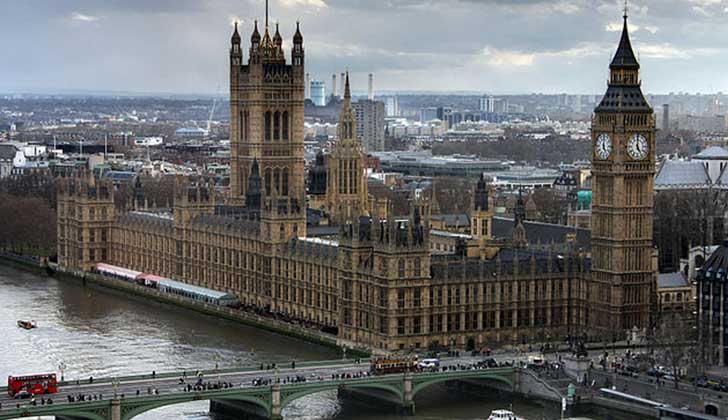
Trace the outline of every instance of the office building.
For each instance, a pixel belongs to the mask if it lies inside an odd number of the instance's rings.
[[[317,80],[311,80],[310,85],[310,98],[313,103],[317,106],[326,106],[326,96],[325,83],[321,81]]]
[[[380,101],[360,100],[353,104],[355,113],[357,134],[362,143],[365,152],[381,151],[384,150],[385,114],[384,103]]]

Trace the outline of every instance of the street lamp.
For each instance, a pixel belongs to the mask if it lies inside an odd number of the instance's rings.
[[[61,361],[58,367],[61,374],[61,381],[62,383],[65,379],[64,375],[67,367],[65,363]]]
[[[112,380],[112,386],[114,393],[114,397],[116,400],[117,396],[118,390],[120,383],[117,377]]]
[[[215,361],[215,371],[218,376],[218,383],[222,382],[221,381],[219,369],[219,364],[222,359],[222,358],[219,353],[215,353],[213,356],[213,360]]]

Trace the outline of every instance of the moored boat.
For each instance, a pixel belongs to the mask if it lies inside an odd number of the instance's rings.
[[[18,320],[17,323],[18,327],[28,330],[35,328],[36,328],[36,324],[32,321],[30,321]]]
[[[524,420],[524,419],[517,417],[512,411],[503,409],[496,409],[498,410],[493,410],[487,420]]]

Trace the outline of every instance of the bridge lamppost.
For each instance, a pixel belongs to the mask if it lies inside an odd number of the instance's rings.
[[[65,381],[65,376],[64,378],[65,371],[67,367],[65,363],[61,361],[58,367],[61,374],[61,382]]]
[[[112,386],[114,393],[114,398],[116,399],[118,394],[118,390],[120,383],[118,379],[116,378],[115,377],[112,381]]]
[[[215,353],[213,356],[213,360],[215,361],[215,371],[217,375],[218,379],[218,383],[222,382],[221,381],[221,379],[219,369],[219,365],[222,358],[219,353]]]

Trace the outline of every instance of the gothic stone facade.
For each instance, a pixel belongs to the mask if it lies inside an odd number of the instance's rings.
[[[245,304],[286,314],[338,329],[340,338],[376,348],[391,350],[454,346],[470,348],[561,339],[567,335],[606,339],[618,330],[644,325],[651,273],[642,262],[646,257],[651,211],[651,177],[655,152],[642,162],[625,161],[626,133],[641,132],[653,146],[653,120],[642,108],[624,115],[611,107],[613,86],[628,85],[630,95],[637,94],[636,69],[617,70],[595,119],[595,136],[606,131],[614,135],[614,159],[595,165],[595,262],[579,251],[557,252],[529,249],[524,242],[523,225],[517,226],[519,239],[512,248],[490,240],[492,211],[485,183],[479,183],[474,205],[476,252],[456,256],[430,254],[430,203],[422,192],[412,194],[409,216],[395,219],[386,202],[363,206],[359,149],[351,135],[342,136],[348,146],[332,157],[332,162],[349,162],[335,167],[346,169],[351,179],[336,186],[347,211],[338,215],[341,231],[337,240],[306,238],[305,225],[302,128],[303,96],[303,39],[297,28],[293,41],[292,62],[286,64],[279,32],[271,39],[267,27],[263,36],[253,30],[248,65],[244,65],[237,26],[232,39],[231,58],[232,179],[229,204],[215,204],[209,186],[183,178],[178,179],[172,211],[115,213],[111,185],[86,176],[64,182],[58,197],[59,264],[63,270],[90,270],[101,261],[234,294]],[[641,102],[641,95],[627,101]],[[345,179],[337,172],[333,180]],[[348,184],[350,191],[338,190]]]

